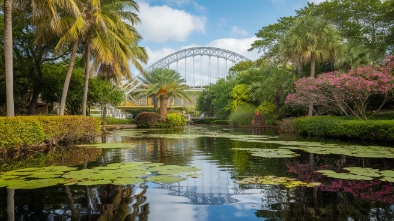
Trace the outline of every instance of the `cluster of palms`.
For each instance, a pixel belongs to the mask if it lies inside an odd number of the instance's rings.
[[[84,58],[85,76],[83,101],[82,110],[83,115],[86,115],[88,87],[89,77],[94,74],[106,80],[117,80],[131,77],[130,68],[130,62],[142,72],[141,62],[147,62],[147,55],[145,49],[137,45],[141,37],[133,26],[140,21],[137,15],[138,7],[136,1],[114,0],[50,0],[40,1],[36,0],[15,2],[11,0],[4,0],[4,45],[6,82],[7,116],[14,116],[13,78],[12,13],[13,7],[22,7],[27,4],[32,7],[35,25],[38,31],[38,38],[44,41],[50,36],[57,36],[59,39],[55,49],[58,52],[71,49],[69,65],[63,89],[60,107],[60,115],[64,115],[64,112],[68,89],[77,53],[77,48],[83,48],[82,54]]]

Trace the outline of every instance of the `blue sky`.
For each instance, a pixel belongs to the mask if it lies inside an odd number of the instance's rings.
[[[276,22],[281,17],[295,15],[295,10],[302,8],[309,2],[319,3],[324,0],[137,0],[140,7],[139,15],[141,22],[137,27],[138,32],[142,35],[143,39],[140,45],[146,48],[150,58],[146,67],[167,55],[183,49],[191,47],[204,46],[217,47],[233,51],[243,55],[253,60],[257,59],[259,55],[257,51],[251,52],[247,51],[252,43],[256,40],[255,34],[263,27]]]

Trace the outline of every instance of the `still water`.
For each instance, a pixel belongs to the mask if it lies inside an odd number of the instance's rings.
[[[390,154],[394,154],[393,147],[385,147],[383,155],[373,152],[376,156],[362,155],[375,147],[365,147],[365,149],[342,149],[329,153],[325,152],[327,147],[334,144],[321,145],[307,141],[288,143],[283,153],[283,141],[296,139],[273,134],[269,132],[241,129],[229,129],[217,127],[190,127],[178,131],[157,130],[123,130],[115,131],[100,140],[110,144],[125,143],[120,147],[115,145],[104,147],[98,156],[77,167],[81,169],[122,162],[148,162],[199,168],[195,174],[175,183],[143,182],[126,185],[56,185],[34,189],[16,189],[11,191],[0,187],[0,220],[6,220],[10,211],[10,203],[14,204],[12,212],[16,220],[48,220],[52,221],[81,220],[101,220],[200,221],[277,220],[347,220],[394,220],[394,187],[393,182],[394,164]],[[267,179],[271,182],[241,182],[247,180],[257,180],[261,178]],[[343,173],[349,174],[349,169],[343,168],[353,168],[353,177],[346,177]],[[7,197],[14,193],[14,199],[10,202]],[[261,149],[270,150],[269,152],[254,152]],[[312,146],[317,151],[311,151],[307,146]],[[72,166],[63,161],[61,165]],[[286,183],[278,182],[286,179]],[[305,148],[298,148],[302,144]]]

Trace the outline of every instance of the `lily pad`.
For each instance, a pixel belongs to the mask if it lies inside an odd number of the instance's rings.
[[[102,179],[100,180],[88,180],[82,181],[75,183],[78,185],[88,186],[93,185],[100,185],[109,184],[113,182],[110,180]]]
[[[185,180],[185,178],[178,177],[172,176],[151,176],[146,179],[149,181],[159,183],[174,183],[179,182]]]
[[[0,175],[0,187],[6,187],[14,189],[32,189],[51,186],[60,184],[67,185],[91,185],[114,184],[120,185],[133,184],[144,182],[144,179],[151,177],[156,177],[151,180],[153,181],[171,183],[172,181],[177,182],[182,178],[176,177],[179,175],[186,175],[190,173],[195,173],[198,169],[194,167],[185,167],[173,165],[164,165],[160,163],[138,162],[133,162],[129,163],[117,163],[100,166],[89,169],[84,169],[78,170],[74,167],[55,166],[32,169],[33,168],[15,170],[6,172]]]
[[[45,179],[27,180],[11,180],[7,182],[7,187],[10,189],[34,189],[52,186],[65,183],[65,180],[62,178],[53,178],[49,179]]]
[[[322,183],[315,182],[307,183],[309,182],[304,182],[291,178],[286,177],[268,176],[256,176],[254,177],[247,177],[241,180],[235,182],[239,184],[253,184],[274,185],[281,185],[286,187],[287,188],[297,187],[301,186],[310,187],[320,186],[321,184]]]
[[[294,152],[290,150],[284,149],[270,149],[252,148],[233,148],[233,150],[245,150],[253,152],[250,154],[253,156],[254,156],[266,158],[290,158],[297,157],[297,154]]]
[[[136,184],[144,182],[144,180],[140,178],[134,177],[131,177],[127,178],[119,178],[115,180],[114,180],[112,184],[117,185],[121,185]]]
[[[380,174],[378,169],[367,168],[355,167],[346,167],[348,168],[343,168],[353,174],[358,175],[370,177],[381,177],[381,174]]]

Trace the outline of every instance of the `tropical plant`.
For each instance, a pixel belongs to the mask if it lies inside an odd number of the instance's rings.
[[[287,58],[295,64],[310,64],[310,77],[314,77],[315,75],[316,62],[333,61],[336,55],[342,51],[342,41],[340,35],[333,25],[316,17],[310,16],[303,16],[305,17],[300,17],[295,20],[293,25],[281,40],[280,39],[281,52]],[[313,112],[313,102],[310,100],[308,112],[308,116],[312,116]]]
[[[144,48],[138,46],[138,42],[141,38],[133,26],[140,21],[135,11],[138,11],[138,4],[134,1],[129,1],[119,0],[113,1],[105,0],[101,1],[95,0],[89,1],[77,1],[78,7],[84,9],[84,13],[82,13],[71,22],[65,20],[64,24],[72,24],[67,26],[63,27],[65,31],[56,49],[60,49],[69,43],[73,43],[73,51],[71,55],[70,69],[68,73],[71,74],[73,58],[74,58],[79,41],[83,41],[84,47],[85,73],[84,94],[83,98],[82,111],[85,116],[86,113],[88,86],[89,78],[94,71],[98,71],[102,74],[119,76],[124,73],[123,77],[131,78],[129,63],[129,59],[142,72],[142,67],[139,62],[146,62],[147,56]],[[63,93],[66,94],[67,82],[65,82],[65,88]],[[62,103],[65,103],[65,94],[62,98]],[[93,65],[89,64],[93,57]]]
[[[189,94],[185,91],[189,87],[185,84],[185,80],[181,78],[180,74],[173,70],[166,68],[157,68],[149,72],[145,72],[138,78],[144,83],[146,88],[139,92],[140,95],[144,95],[153,96],[159,99],[160,103],[160,120],[165,121],[167,114],[167,102],[169,98],[176,98],[176,97],[185,99],[190,100]]]
[[[231,110],[234,111],[237,107],[242,105],[251,104],[251,99],[250,95],[249,86],[245,84],[237,84],[233,89],[231,93],[232,100],[231,103]]]
[[[91,74],[90,59],[91,54],[95,60],[96,68],[100,64],[110,66],[115,74],[119,75],[124,71],[126,79],[131,77],[129,64],[129,60],[141,71],[143,71],[140,61],[146,62],[147,58],[146,51],[142,48],[137,46],[138,42],[141,38],[133,26],[140,21],[135,11],[138,11],[138,5],[135,1],[115,0],[104,0],[100,2],[97,0],[93,0],[86,5],[87,9],[85,19],[87,26],[87,30],[86,35],[82,38],[85,42],[85,76],[84,99],[82,107],[83,114],[86,114],[87,97],[88,87],[88,79]]]

